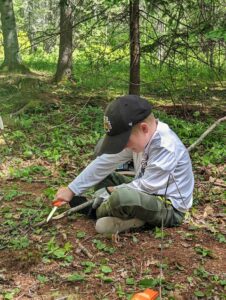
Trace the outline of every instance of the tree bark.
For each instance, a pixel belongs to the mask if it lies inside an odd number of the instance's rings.
[[[36,46],[34,42],[35,38],[35,30],[33,13],[35,8],[34,9],[34,4],[33,0],[29,0],[27,6],[28,4],[28,17],[27,15],[28,21],[28,29],[27,31],[28,37],[30,44],[30,54],[32,54],[36,52],[37,50],[37,44]]]
[[[129,94],[133,94],[138,95],[140,94],[140,42],[139,21],[139,0],[130,0],[130,77],[129,90]]]
[[[59,82],[64,78],[70,79],[72,76],[72,30],[73,26],[72,17],[72,11],[71,0],[60,0],[60,38],[59,55],[58,60],[57,69],[56,73],[54,77],[54,81],[58,83]]]
[[[28,72],[28,69],[22,64],[19,52],[19,46],[17,34],[16,23],[13,6],[13,4],[12,0],[0,0],[0,5],[1,19],[3,36],[4,56],[4,61],[0,68],[1,69],[5,71],[9,71],[12,72],[16,71],[23,72]]]

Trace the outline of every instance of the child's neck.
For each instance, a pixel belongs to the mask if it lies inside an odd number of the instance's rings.
[[[151,119],[150,128],[149,140],[152,139],[153,136],[156,131],[158,123],[158,120],[153,117],[153,119]]]
[[[149,137],[147,143],[145,147],[146,148],[151,141],[151,140],[153,136],[156,131],[158,123],[158,120],[153,117],[153,118],[149,124]]]

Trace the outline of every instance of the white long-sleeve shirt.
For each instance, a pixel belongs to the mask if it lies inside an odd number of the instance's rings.
[[[127,186],[136,190],[150,194],[161,195],[165,195],[167,199],[171,200],[173,206],[178,210],[185,213],[192,205],[193,198],[192,196],[194,185],[194,179],[192,169],[191,161],[187,150],[176,134],[165,123],[158,121],[157,128],[154,134],[145,148],[144,153],[134,153],[129,149],[125,149],[121,152],[117,154],[104,154],[98,157],[89,164],[68,186],[76,195],[80,195],[88,189],[101,181],[116,169],[118,165],[127,162],[133,158],[136,176],[130,183],[117,186]],[[141,161],[145,164],[145,168],[142,173],[141,166]]]

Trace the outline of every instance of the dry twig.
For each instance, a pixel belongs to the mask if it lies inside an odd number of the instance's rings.
[[[200,144],[203,139],[216,127],[219,123],[226,120],[226,116],[224,117],[219,119],[215,122],[200,136],[192,145],[188,147],[188,151],[189,151],[193,150],[196,146]]]
[[[88,256],[88,258],[92,259],[93,257],[93,256],[85,246],[81,244],[81,242],[77,239],[75,237],[75,241],[83,253]]]

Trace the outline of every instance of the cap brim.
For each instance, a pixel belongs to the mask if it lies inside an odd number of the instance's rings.
[[[132,128],[118,135],[112,136],[110,136],[106,134],[105,136],[102,144],[100,150],[99,150],[97,155],[108,154],[115,154],[121,152],[125,147],[129,139],[132,129]]]

